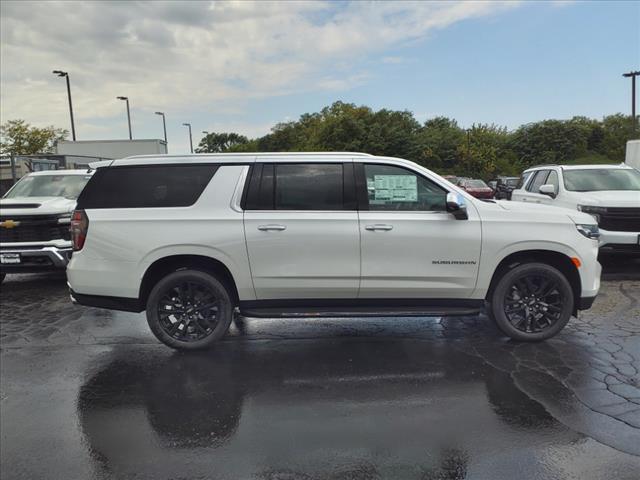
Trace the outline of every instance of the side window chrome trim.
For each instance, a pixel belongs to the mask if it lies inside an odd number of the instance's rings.
[[[243,191],[245,186],[247,177],[250,168],[249,164],[242,167],[233,195],[230,202],[230,208],[235,211],[239,213],[243,212],[241,205],[243,195]]]

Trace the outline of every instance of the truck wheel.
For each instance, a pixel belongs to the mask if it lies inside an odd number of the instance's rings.
[[[571,286],[563,274],[553,267],[540,263],[529,263],[520,265],[505,273],[496,286],[491,297],[491,311],[496,324],[505,334],[513,339],[521,341],[541,341],[554,336],[567,324],[573,310],[574,298]]]
[[[181,270],[167,275],[154,286],[148,298],[146,309],[147,321],[153,333],[160,341],[173,348],[183,350],[194,350],[208,348],[226,333],[230,325],[234,306],[228,291],[222,283],[210,274],[195,270]]]

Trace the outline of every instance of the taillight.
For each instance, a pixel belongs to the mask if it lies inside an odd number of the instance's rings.
[[[87,235],[89,220],[84,210],[75,210],[72,215],[70,225],[70,230],[73,247],[73,251],[78,251],[83,248]]]

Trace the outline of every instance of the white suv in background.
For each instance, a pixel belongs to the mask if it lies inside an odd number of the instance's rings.
[[[592,216],[579,212],[513,202],[480,201],[418,164],[403,160],[352,153],[257,154],[130,157],[98,169],[80,196],[71,224],[74,252],[67,271],[72,300],[85,305],[146,313],[149,326],[158,339],[173,348],[192,349],[207,347],[226,333],[235,310],[248,317],[301,316],[339,316],[468,315],[477,313],[489,302],[489,311],[502,331],[513,339],[535,341],[555,336],[577,310],[589,308],[599,290],[598,228]]]
[[[523,172],[519,187],[512,194],[512,200],[531,203],[538,203],[579,210],[592,215],[599,224],[600,234],[600,250],[605,253],[624,253],[640,255],[640,171],[625,165],[580,165],[570,166],[548,165],[534,167]]]

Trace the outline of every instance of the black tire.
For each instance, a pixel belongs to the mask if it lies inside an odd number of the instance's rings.
[[[3,282],[6,276],[6,274],[4,273],[0,273],[0,285]]]
[[[552,337],[562,330],[569,320],[573,311],[574,301],[574,295],[570,284],[564,275],[555,268],[549,265],[540,263],[526,263],[515,267],[504,274],[497,284],[491,296],[491,310],[492,316],[499,329],[512,339],[520,341],[541,341]]]
[[[167,275],[154,286],[148,298],[146,313],[149,326],[158,340],[177,350],[197,350],[209,348],[226,333],[232,320],[234,306],[226,286],[209,273],[196,270],[180,270]]]

